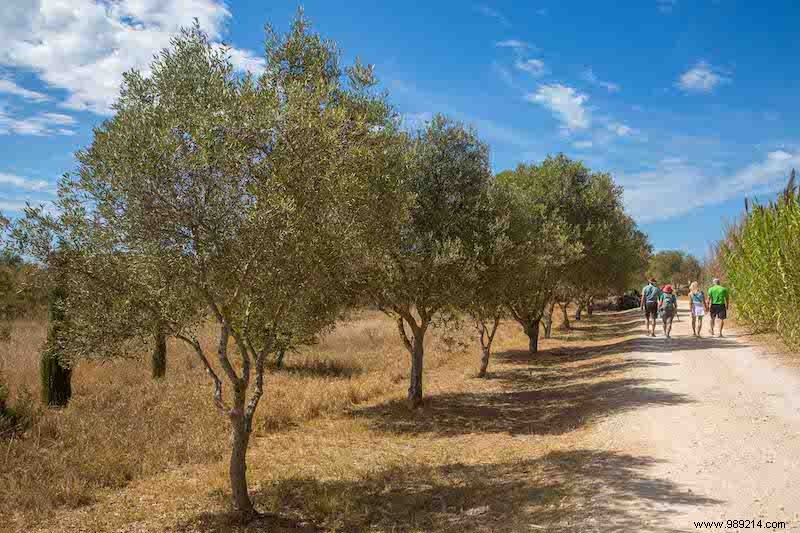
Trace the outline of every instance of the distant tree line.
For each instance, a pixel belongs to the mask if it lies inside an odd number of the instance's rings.
[[[648,271],[650,276],[655,277],[660,285],[670,284],[685,292],[693,281],[704,282],[703,268],[699,259],[690,253],[680,250],[664,250],[653,254],[650,259]]]
[[[379,91],[372,68],[357,62],[343,67],[336,44],[311,31],[301,14],[284,36],[267,27],[264,73],[237,77],[226,50],[214,47],[198,26],[182,31],[151,65],[151,73],[127,72],[112,117],[96,128],[92,144],[78,153],[79,169],[61,179],[55,211],[32,207],[8,231],[18,252],[35,259],[49,274],[51,324],[43,369],[51,383],[69,384],[68,370],[80,360],[136,356],[146,345],[153,353],[153,377],[164,375],[166,337],[189,345],[210,378],[213,404],[231,423],[230,473],[233,506],[245,519],[255,514],[246,481],[246,456],[254,415],[264,394],[267,365],[331,329],[351,309],[372,304],[396,321],[398,336],[411,357],[408,400],[414,408],[423,404],[424,338],[439,316],[455,314],[473,319],[480,348],[480,375],[486,375],[495,334],[502,321],[514,320],[528,336],[529,353],[537,353],[541,328],[548,332],[556,304],[581,303],[637,285],[647,266],[651,245],[622,206],[622,190],[611,177],[561,155],[492,175],[489,149],[473,128],[440,115],[413,131],[404,126],[385,92]],[[213,352],[202,346],[197,333],[211,322],[216,325],[217,341]]]

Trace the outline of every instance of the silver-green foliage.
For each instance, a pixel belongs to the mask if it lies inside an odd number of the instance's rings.
[[[53,241],[69,249],[72,257],[68,307],[73,332],[71,349],[75,357],[114,356],[130,352],[125,346],[150,340],[158,323],[171,335],[189,344],[212,378],[214,404],[231,421],[233,449],[230,469],[234,507],[245,516],[254,510],[247,494],[245,454],[255,412],[264,390],[265,361],[283,338],[305,339],[331,326],[349,302],[350,286],[368,239],[365,231],[379,211],[374,204],[393,190],[384,181],[385,146],[395,138],[392,113],[382,94],[375,92],[372,70],[358,63],[342,70],[336,45],[311,32],[301,15],[286,36],[267,30],[265,71],[260,77],[235,75],[225,50],[215,48],[197,27],[183,31],[151,66],[151,73],[128,72],[113,117],[95,129],[92,145],[79,154],[79,172],[61,181],[57,217],[32,209],[17,231],[30,250],[45,258]],[[198,330],[210,320],[217,324],[218,342],[213,354],[200,344]]]
[[[365,278],[370,279],[366,292],[374,304],[396,320],[400,337],[412,360],[408,400],[417,407],[422,402],[422,380],[425,334],[435,317],[444,310],[464,308],[474,290],[475,258],[481,235],[488,223],[485,195],[491,179],[488,148],[472,129],[442,116],[437,116],[424,127],[406,139],[406,155],[396,159],[400,176],[397,182],[397,189],[402,200],[385,206],[384,213],[390,214],[381,225],[381,237],[372,255],[373,260],[367,265]]]

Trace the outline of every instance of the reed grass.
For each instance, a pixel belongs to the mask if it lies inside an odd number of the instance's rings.
[[[800,263],[800,195],[794,181],[794,170],[788,185],[778,198],[766,205],[746,203],[745,210],[738,222],[729,228],[727,238],[721,249],[721,258],[733,295],[739,318],[757,333],[777,332],[792,349],[800,349]]]

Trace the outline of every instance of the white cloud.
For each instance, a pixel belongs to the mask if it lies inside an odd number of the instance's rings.
[[[57,113],[43,113],[22,118],[16,118],[11,116],[5,110],[0,108],[0,135],[7,135],[12,134],[38,136],[53,135],[73,135],[74,131],[68,129],[54,126],[68,126],[73,125],[77,122],[74,118],[68,115]]]
[[[611,82],[600,80],[596,75],[590,67],[581,74],[581,78],[590,83],[597,86],[604,88],[611,93],[619,92],[622,89],[619,85]]]
[[[503,26],[510,27],[511,25],[510,21],[498,11],[486,5],[480,5],[476,7],[481,13],[488,17],[493,18],[503,25]]]
[[[47,112],[48,113],[43,113],[38,116],[40,120],[47,124],[58,125],[72,125],[76,124],[76,120],[71,116],[63,114]]]
[[[612,122],[607,125],[607,129],[616,135],[621,137],[625,137],[633,135],[638,133],[638,131],[625,124],[618,122]]]
[[[792,155],[782,150],[778,150],[768,154],[768,159],[776,161],[784,161],[792,159]]]
[[[182,27],[190,27],[195,17],[212,40],[220,41],[231,15],[222,0],[117,0],[113,1],[85,0],[39,0],[26,2],[2,2],[0,9],[0,39],[3,43],[0,53],[0,65],[33,70],[47,85],[68,92],[64,107],[77,110],[87,110],[106,115],[117,95],[123,72],[136,67],[146,72],[155,54],[169,45],[170,38]],[[238,69],[257,68],[261,63],[249,52],[231,48],[231,57]]]
[[[671,13],[677,4],[677,0],[656,0],[656,4],[659,11],[663,13]]]
[[[700,61],[690,69],[681,75],[677,83],[678,87],[687,92],[703,92],[708,93],[714,90],[718,85],[731,82],[731,80],[727,75],[718,68],[704,61]]]
[[[32,191],[40,191],[48,187],[49,183],[43,180],[33,180],[12,174],[4,173],[0,172],[0,185],[11,185],[17,188]]]
[[[589,128],[591,124],[590,113],[584,105],[589,97],[578,92],[573,88],[559,84],[541,85],[536,93],[527,94],[526,100],[547,107],[562,123],[567,132]]]
[[[546,73],[546,69],[545,65],[543,61],[538,59],[528,59],[524,60],[519,60],[515,63],[515,67],[520,70],[527,72],[532,75],[536,77],[541,77]]]
[[[800,167],[800,151],[792,153],[780,150],[767,153],[763,160],[748,165],[730,175],[716,175],[714,171],[692,164],[682,158],[666,158],[647,171],[620,176],[620,183],[625,187],[625,199],[631,213],[641,222],[646,223],[681,215],[706,205],[713,205],[744,195],[771,194],[785,187],[791,168]],[[719,168],[711,162],[708,167]]]
[[[500,41],[495,44],[496,47],[505,47],[515,49],[536,49],[536,47],[529,43],[524,41],[512,39],[510,40]]]
[[[25,99],[37,102],[47,101],[48,99],[47,95],[39,92],[28,90],[9,80],[0,79],[0,93],[10,94],[12,95],[19,96]]]

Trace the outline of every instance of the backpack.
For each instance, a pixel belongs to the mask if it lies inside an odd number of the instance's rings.
[[[669,316],[674,314],[675,310],[675,305],[676,299],[674,295],[664,294],[664,303],[662,307],[662,311],[664,315]]]

